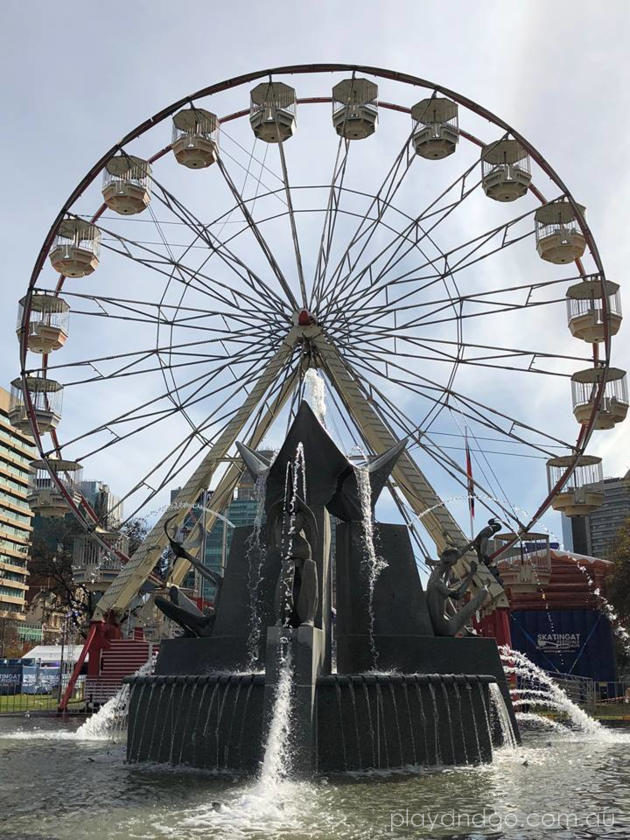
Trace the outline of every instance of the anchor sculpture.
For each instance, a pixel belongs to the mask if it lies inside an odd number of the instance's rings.
[[[165,521],[164,530],[175,558],[184,558],[193,566],[204,579],[215,585],[215,607],[203,611],[180,590],[179,586],[170,586],[168,599],[157,595],[154,600],[155,606],[168,618],[183,628],[185,636],[202,637],[211,636],[216,616],[216,607],[220,594],[223,578],[220,574],[208,568],[191,555],[185,548],[168,533],[168,527],[172,519]]]

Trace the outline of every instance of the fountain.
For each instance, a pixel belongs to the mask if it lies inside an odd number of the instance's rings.
[[[200,629],[199,622],[182,619],[183,636],[162,641],[154,674],[130,677],[127,760],[185,764],[221,772],[309,777],[317,774],[378,769],[396,770],[412,766],[475,764],[491,760],[493,745],[502,744],[508,730],[518,739],[518,728],[495,640],[463,634],[472,609],[464,606],[459,620],[438,620],[448,598],[452,558],[471,546],[444,551],[425,595],[421,585],[406,525],[375,523],[373,507],[406,443],[402,441],[358,471],[337,447],[310,406],[303,401],[279,453],[272,463],[240,443],[239,452],[261,491],[266,516],[253,526],[236,527],[213,620]],[[337,519],[334,586],[330,566],[331,515]],[[496,725],[497,696],[501,696],[500,725]],[[332,666],[333,634],[336,648],[336,671]],[[468,584],[456,583],[459,598]]]
[[[550,710],[565,716],[571,728],[588,736],[600,737],[605,734],[605,729],[599,722],[587,714],[582,708],[572,701],[563,689],[554,681],[552,676],[531,661],[526,655],[507,646],[503,646],[500,651],[506,674],[519,677],[519,686],[511,690],[513,695],[512,704],[514,708],[519,709],[516,715],[518,719],[533,721],[535,717],[540,717],[530,711],[525,713],[519,710],[525,705],[528,709],[539,707]]]

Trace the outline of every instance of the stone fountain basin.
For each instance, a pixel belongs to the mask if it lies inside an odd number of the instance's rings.
[[[312,762],[317,774],[353,772],[375,769],[398,770],[412,767],[475,764],[492,761],[492,747],[502,741],[490,708],[489,685],[497,681],[494,675],[368,673],[327,675],[317,678],[315,710],[316,723]],[[259,770],[263,755],[265,678],[263,674],[215,673],[200,675],[152,675],[127,678],[131,686],[127,759],[132,762],[146,761],[198,767],[224,773],[254,774]]]

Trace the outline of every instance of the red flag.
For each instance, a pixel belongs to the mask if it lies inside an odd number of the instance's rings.
[[[474,517],[475,509],[475,494],[470,450],[468,445],[467,430],[465,432],[465,444],[466,464],[467,488],[469,507],[471,522]]]

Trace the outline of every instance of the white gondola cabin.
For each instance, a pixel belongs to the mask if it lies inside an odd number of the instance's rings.
[[[20,300],[18,308],[17,334],[20,341],[23,333],[23,323],[24,311],[28,306],[29,312],[27,346],[29,350],[36,353],[47,354],[59,349],[65,344],[68,334],[69,306],[65,300],[51,293],[38,293],[34,292],[29,299],[25,297]]]
[[[90,274],[98,267],[101,236],[100,232],[96,226],[80,219],[72,218],[65,218],[60,224],[57,230],[55,241],[49,257],[54,270],[67,277],[82,277]]]
[[[427,159],[441,159],[454,153],[459,139],[458,118],[458,104],[446,98],[440,97],[432,97],[416,103],[411,109],[411,114],[413,126],[412,133],[412,140],[417,155]]]
[[[82,468],[78,462],[52,458],[47,461],[41,460],[31,461],[31,466],[34,471],[31,478],[27,500],[34,513],[44,517],[61,517],[70,512],[66,494],[78,505],[80,498],[76,485],[81,480]],[[60,488],[50,475],[49,469],[55,473],[64,490]]]
[[[102,193],[105,204],[114,212],[124,215],[132,215],[140,213],[146,209],[150,202],[150,185],[151,167],[149,163],[143,159],[125,154],[121,154],[111,158],[105,165],[103,186]]]
[[[626,372],[618,368],[605,369],[595,367],[576,372],[571,378],[573,409],[574,415],[578,423],[585,424],[589,422],[596,402],[596,398],[602,379],[606,378],[603,397],[595,415],[594,428],[600,430],[612,428],[626,418],[628,411],[628,393],[626,377]]]
[[[333,87],[333,124],[338,135],[349,140],[364,139],[370,136],[375,132],[378,120],[378,109],[377,105],[378,87],[374,82],[364,78],[350,78],[340,82]]]
[[[122,567],[122,561],[116,551],[127,554],[129,546],[128,536],[118,531],[108,530],[97,527],[94,533],[110,548],[108,549],[90,535],[84,534],[75,537],[73,543],[73,558],[72,567],[74,583],[82,585],[90,591],[103,591],[116,578]]]
[[[509,548],[498,560],[497,565],[503,585],[512,594],[519,594],[535,592],[548,584],[551,577],[551,559],[549,535],[545,533],[528,532],[519,534],[511,533],[505,533],[499,534],[494,538],[499,547],[517,539],[516,543]]]
[[[568,516],[586,515],[591,513],[603,504],[604,500],[602,461],[600,457],[588,455],[580,455],[577,464],[566,483],[554,497],[551,503],[552,508],[563,513]],[[574,459],[573,455],[553,457],[547,461],[547,474],[549,490],[553,489],[567,468],[573,464]]]
[[[609,337],[618,334],[622,319],[621,305],[618,284],[605,280],[602,285],[601,275],[591,275],[584,280],[570,287],[566,292],[568,325],[573,336],[589,343],[598,343],[604,341],[606,331],[604,326],[607,322]],[[604,316],[604,297],[606,301],[606,313]]]
[[[194,169],[207,168],[217,160],[219,121],[216,115],[206,110],[197,108],[187,108],[177,113],[173,118],[173,128],[172,149],[178,164]]]
[[[505,138],[484,146],[481,153],[482,183],[485,194],[492,199],[503,202],[510,202],[518,199],[527,193],[532,177],[529,156],[524,148],[517,140]]]
[[[586,246],[586,240],[580,228],[576,212],[568,200],[561,199],[541,206],[535,212],[536,240],[538,253],[542,259],[555,264],[566,264],[582,257]],[[579,213],[583,216],[585,212],[585,207],[577,205]]]
[[[61,418],[61,413],[63,386],[59,382],[40,376],[27,376],[25,381],[30,401],[33,408],[39,434],[49,432],[56,428]],[[18,378],[11,383],[9,410],[9,420],[18,430],[31,434],[31,427],[28,416],[22,385],[22,380]]]
[[[281,82],[266,82],[256,86],[250,93],[250,124],[255,135],[259,139],[268,143],[281,143],[293,136],[296,129],[296,93],[294,88]]]

